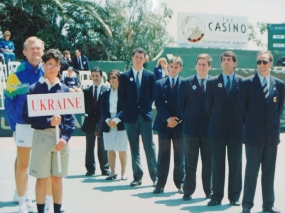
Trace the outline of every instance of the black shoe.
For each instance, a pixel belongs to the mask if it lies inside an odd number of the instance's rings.
[[[220,205],[221,203],[221,201],[214,200],[210,200],[207,205],[210,206]]]
[[[280,213],[280,211],[273,207],[269,208],[263,208],[263,212],[276,213]]]
[[[108,176],[107,178],[104,179],[107,180],[113,180],[117,178],[117,174],[116,174],[112,176]]]
[[[154,180],[153,183],[153,185],[151,186],[156,187],[157,183],[157,180]]]
[[[100,174],[103,176],[109,176],[110,174],[110,172],[109,171],[105,171]]]
[[[94,172],[89,172],[89,170],[86,174],[86,176],[92,176],[96,173]]]
[[[153,192],[155,194],[163,193],[164,192],[164,188],[156,187]]]
[[[235,206],[240,206],[242,204],[238,201],[230,201],[230,205]]]
[[[250,211],[251,213],[250,208],[246,207],[244,209],[243,207],[242,213],[250,213]]]
[[[211,199],[211,194],[206,194],[205,198],[206,196],[206,199]]]
[[[130,184],[131,188],[132,187],[138,186],[142,184],[142,181],[140,180],[136,181],[138,180],[133,180]]]
[[[192,196],[189,194],[184,194],[182,199],[186,201],[188,201],[192,199]]]

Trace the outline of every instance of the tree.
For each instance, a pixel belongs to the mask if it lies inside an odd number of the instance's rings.
[[[258,22],[255,26],[249,23],[248,27],[249,31],[248,37],[248,41],[250,41],[254,42],[257,46],[265,47],[268,45],[263,42],[264,38],[262,38],[266,33],[268,31],[267,27],[267,23]],[[256,28],[257,26],[257,30]]]
[[[0,25],[3,30],[10,29],[16,48],[16,55],[19,57],[22,51],[22,46],[25,39],[31,36],[36,36],[42,39],[45,43],[46,49],[53,48],[57,48],[61,50],[71,50],[80,49],[87,55],[90,60],[99,60],[126,61],[129,66],[130,63],[130,55],[133,50],[138,47],[143,47],[147,52],[150,58],[155,57],[165,46],[173,41],[165,29],[166,25],[172,14],[172,10],[168,8],[165,4],[161,4],[161,10],[158,10],[153,7],[152,0],[106,0],[106,6],[102,7],[94,2],[82,0],[4,0],[0,5]]]
[[[130,56],[133,50],[138,47],[141,47],[145,49],[150,58],[154,58],[160,51],[160,50],[173,41],[173,38],[171,38],[165,28],[168,21],[172,16],[172,10],[168,8],[165,3],[161,5],[162,12],[161,13],[153,7],[152,1],[146,0],[107,0],[104,13],[101,14],[105,21],[110,27],[113,33],[113,36],[107,40],[102,41],[107,49],[108,55],[110,60],[117,60],[126,61],[127,65],[130,65]]]

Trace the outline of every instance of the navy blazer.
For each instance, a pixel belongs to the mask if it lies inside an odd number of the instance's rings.
[[[107,118],[111,118],[110,109],[109,111],[110,104],[109,100],[110,96],[110,93],[112,88],[111,88],[108,90],[103,91],[101,98],[101,106],[100,110],[102,122],[102,131],[105,132],[109,132],[110,130],[110,128],[105,121]],[[117,113],[116,117],[120,119],[121,121],[117,125],[117,129],[120,131],[125,129],[124,124],[122,121],[122,110],[122,109],[118,102],[117,105]]]
[[[205,99],[205,92],[203,93],[197,77],[198,76],[194,75],[182,80],[179,92],[178,99],[178,107],[180,112],[183,117],[183,133],[193,137],[207,137],[209,121],[209,115],[206,110]],[[210,77],[207,80],[207,84]]]
[[[157,113],[154,123],[153,128],[153,130],[159,131],[166,134],[171,132],[172,133],[182,133],[182,122],[180,122],[176,127],[172,128],[167,127],[168,122],[167,121],[168,118],[173,117],[178,117],[179,120],[182,120],[182,117],[178,109],[177,102],[178,92],[180,88],[181,81],[180,77],[178,77],[174,88],[172,93],[172,91],[171,84],[168,77],[156,81],[155,87],[155,91],[154,96]]]
[[[137,121],[139,113],[145,121],[152,121],[152,104],[154,99],[154,95],[155,77],[153,73],[148,70],[144,69],[143,70],[140,89],[140,97],[137,101],[137,90],[135,80],[132,69],[130,69],[120,75],[119,81],[118,96],[119,103],[121,104],[123,111],[123,122],[129,123]]]
[[[274,145],[277,145],[280,141],[279,137],[280,133],[280,116],[283,110],[284,98],[285,93],[284,90],[284,83],[280,80],[270,75],[269,93],[268,102],[266,102],[258,74],[254,75],[246,78],[242,83],[241,89],[240,104],[242,111],[243,119],[245,122],[243,137],[243,142],[248,145],[254,146],[258,146],[262,145],[266,143]]]
[[[108,89],[106,86],[102,85],[99,94],[96,106],[96,108],[94,104],[93,93],[93,85],[88,88],[84,90],[83,89],[84,94],[85,110],[85,118],[82,126],[81,129],[83,132],[87,132],[87,133],[91,132],[95,132],[96,126],[101,117],[100,114],[100,105],[102,94],[104,91]]]
[[[157,67],[156,65],[154,69],[154,73],[155,75],[156,81],[162,79],[162,72],[164,72],[159,64]]]
[[[83,55],[81,55],[81,61],[84,69],[82,69],[87,71],[91,69],[90,68],[89,62],[87,57]],[[78,59],[76,56],[74,59],[73,57],[73,62],[74,68],[78,70],[82,70],[80,67],[79,62],[78,64]]]
[[[229,97],[227,97],[226,91],[222,74],[212,78],[207,82],[206,99],[206,110],[210,116],[209,125],[209,131],[208,129],[209,137],[213,140],[224,140],[229,139],[227,135],[228,133],[225,128],[229,129],[230,140],[238,142],[241,142],[242,136],[243,124],[241,112],[238,106],[238,97],[240,94],[240,85],[243,78],[242,76],[235,74],[233,79],[232,86]]]

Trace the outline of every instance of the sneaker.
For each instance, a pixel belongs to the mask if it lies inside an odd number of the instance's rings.
[[[22,204],[24,205],[21,205],[18,213],[29,213],[26,203]]]
[[[26,205],[29,213],[34,213],[33,204],[31,200],[26,200]]]
[[[19,200],[17,192],[17,190],[15,190],[13,199],[13,203],[18,204],[19,204]]]

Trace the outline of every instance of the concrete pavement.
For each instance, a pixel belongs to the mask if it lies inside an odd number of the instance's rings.
[[[70,143],[70,151],[69,173],[68,177],[63,180],[64,189],[63,190],[63,206],[66,213],[115,213],[130,213],[161,212],[165,213],[186,212],[194,213],[201,212],[216,212],[233,213],[241,212],[242,208],[230,206],[227,197],[227,182],[225,189],[225,195],[221,205],[210,207],[206,206],[209,200],[205,200],[201,180],[201,162],[199,161],[197,172],[197,188],[191,201],[183,201],[181,194],[176,193],[177,190],[172,180],[173,162],[171,165],[168,181],[164,193],[156,195],[152,193],[153,189],[151,180],[148,173],[145,155],[141,145],[141,159],[145,173],[142,181],[142,185],[138,187],[130,187],[129,185],[132,180],[132,174],[130,153],[128,150],[128,162],[127,171],[129,179],[126,181],[120,181],[120,167],[118,158],[117,163],[118,180],[110,181],[106,181],[104,176],[100,176],[101,173],[98,168],[94,177],[86,177],[84,164],[85,148],[85,138],[81,136],[71,137]],[[3,137],[0,140],[0,213],[17,213],[19,208],[18,205],[12,203],[12,200],[15,188],[14,175],[13,170],[16,153],[16,148],[12,139]],[[281,134],[281,143],[278,149],[275,183],[275,196],[276,200],[275,205],[281,211],[285,213],[285,134]],[[255,205],[252,212],[261,212],[262,208],[262,200],[260,179],[259,177],[255,199]],[[35,178],[29,176],[29,192],[33,200],[34,208],[36,211],[35,194]],[[243,153],[243,174],[244,176],[245,158]],[[157,146],[157,134],[154,139]]]

